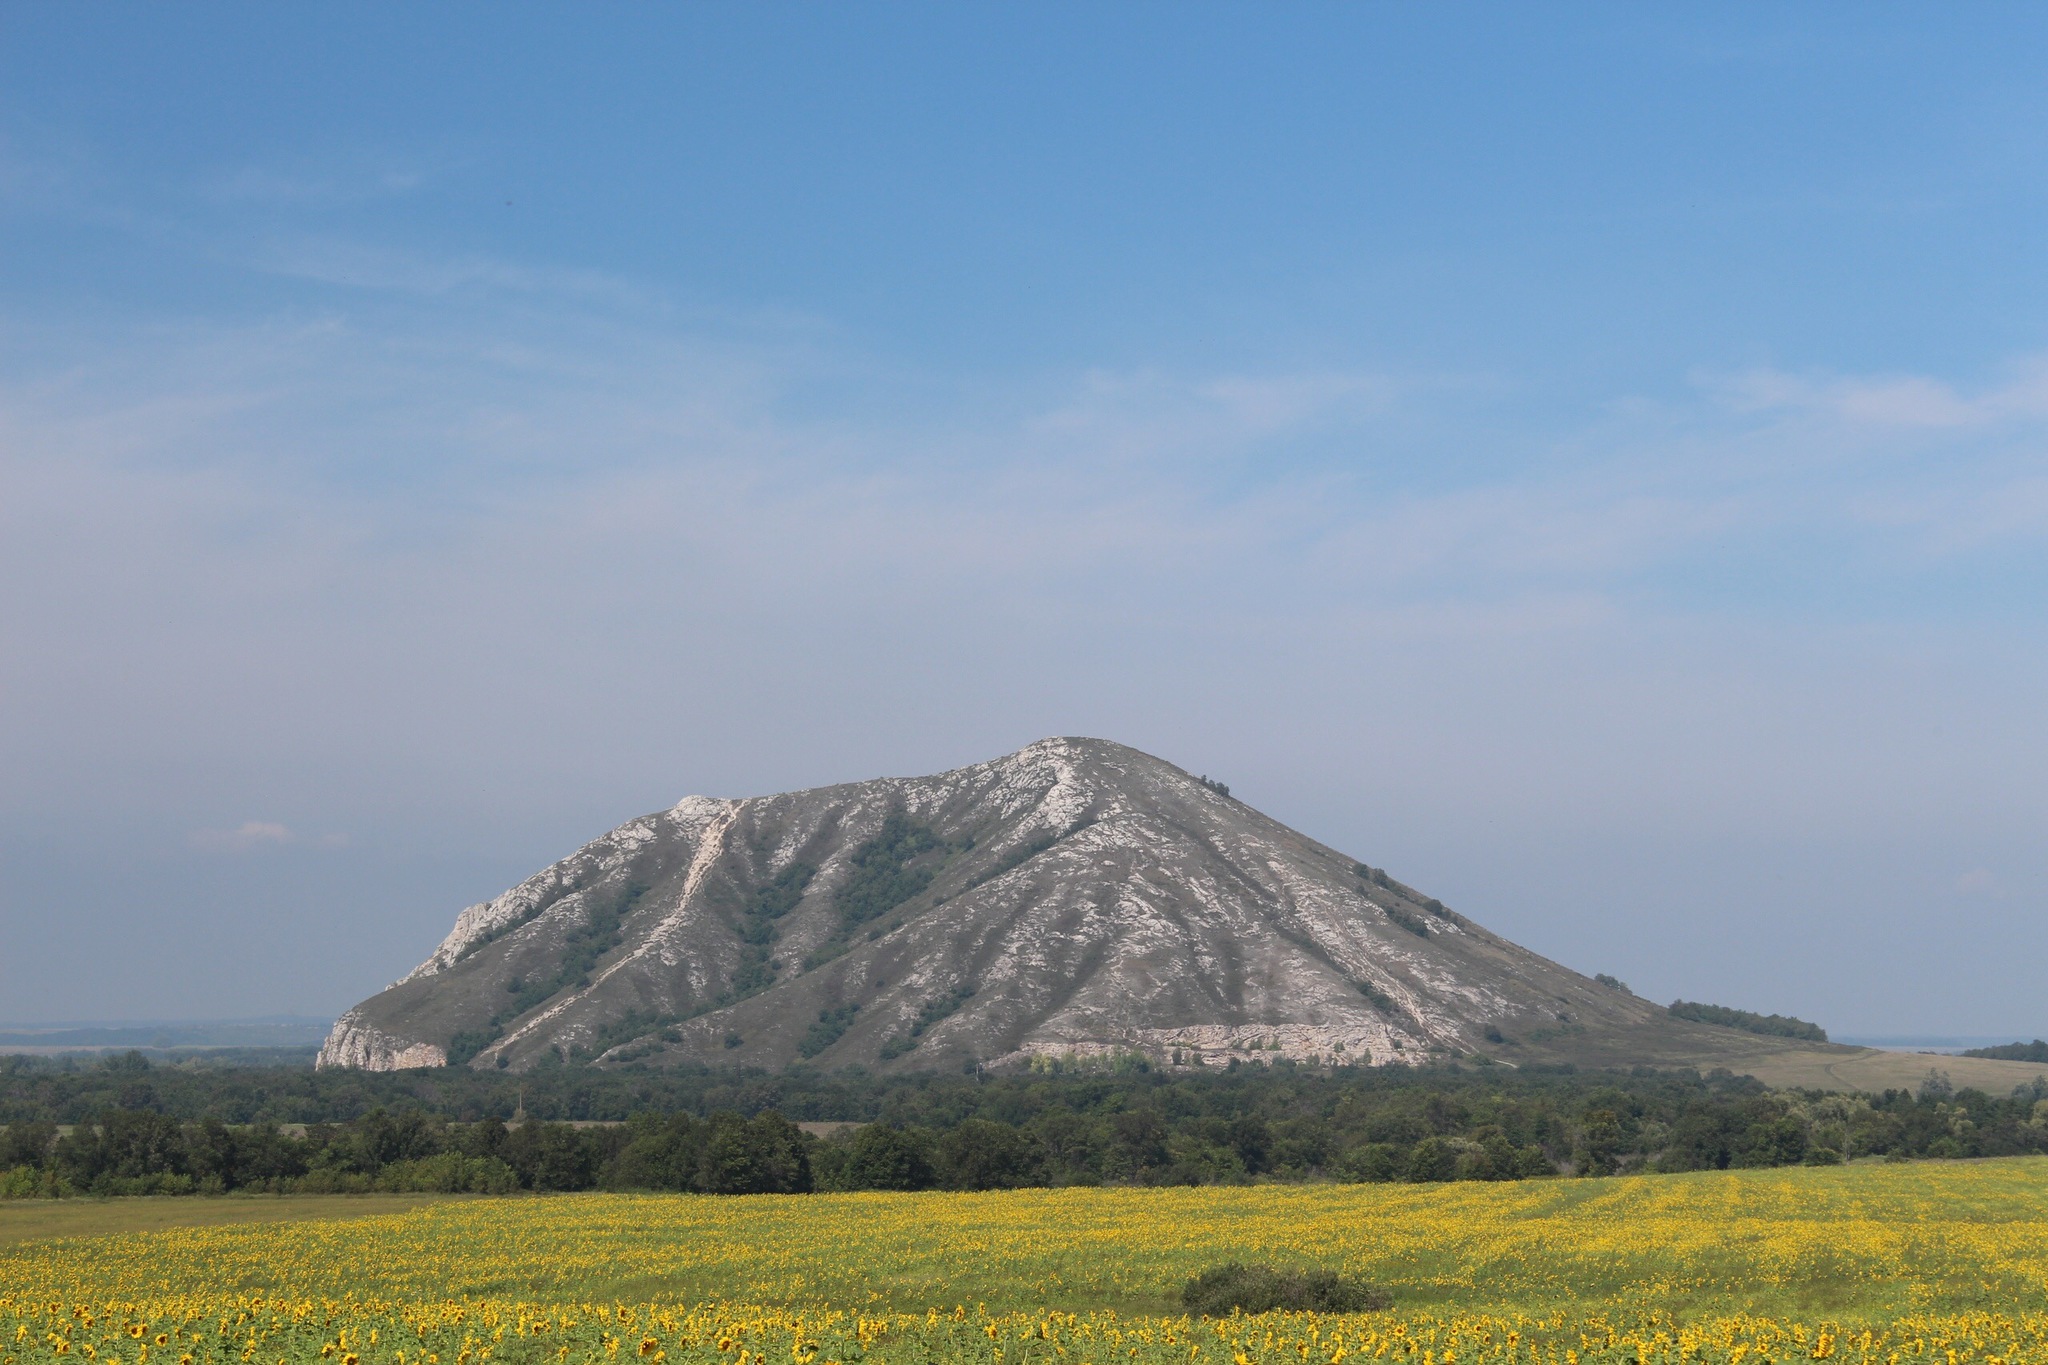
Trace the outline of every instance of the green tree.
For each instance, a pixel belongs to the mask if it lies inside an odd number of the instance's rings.
[[[1010,1125],[971,1117],[940,1136],[936,1144],[939,1170],[945,1184],[953,1189],[980,1190],[1018,1187],[1036,1183],[1043,1179],[1043,1153],[1035,1139]]]
[[[1624,1138],[1619,1118],[1612,1109],[1598,1108],[1589,1110],[1584,1114],[1578,1143],[1574,1152],[1574,1163],[1581,1176],[1611,1175],[1616,1172]]]
[[[882,1124],[868,1124],[855,1133],[841,1176],[843,1188],[910,1191],[930,1188],[934,1182],[934,1174],[923,1144],[916,1136]]]
[[[1415,1182],[1434,1182],[1454,1180],[1457,1175],[1458,1152],[1443,1138],[1432,1136],[1417,1143],[1410,1153],[1406,1174],[1408,1179]]]

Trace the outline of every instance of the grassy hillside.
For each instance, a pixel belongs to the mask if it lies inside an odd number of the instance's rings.
[[[1937,1073],[1955,1087],[2001,1094],[2048,1079],[2048,1065],[2030,1061],[1902,1052],[1877,1049],[1832,1047],[1788,1050],[1747,1062],[1739,1070],[1769,1086],[1877,1094],[1894,1089],[1918,1089]]]

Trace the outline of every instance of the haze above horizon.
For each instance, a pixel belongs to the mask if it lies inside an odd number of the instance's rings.
[[[1100,735],[1161,755],[1557,961],[1641,991],[1816,1019],[1837,1035],[2034,1038],[2048,1032],[2036,976],[2048,944],[2048,639],[2048,389],[2040,10],[1261,7],[270,7],[105,5],[0,10],[0,999],[11,1018],[331,1016],[424,959],[455,915],[629,817],[695,793],[747,795],[961,766],[1054,734]]]

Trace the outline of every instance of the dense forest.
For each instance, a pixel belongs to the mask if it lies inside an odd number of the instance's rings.
[[[71,1070],[13,1061],[0,1070],[0,1192],[15,1195],[271,1191],[664,1189],[715,1192],[1008,1187],[1021,1185],[1226,1183],[1253,1180],[1419,1181],[1529,1178],[1832,1162],[1867,1157],[1963,1157],[2048,1152],[2048,1086],[2038,1082],[2004,1097],[1952,1089],[1936,1071],[1919,1090],[1874,1096],[1768,1091],[1748,1078],[1680,1072],[1599,1073],[1248,1066],[1202,1076],[1153,1072],[875,1077],[858,1072],[536,1073],[522,1083],[474,1073],[317,1073],[288,1069],[155,1068],[136,1056]]]

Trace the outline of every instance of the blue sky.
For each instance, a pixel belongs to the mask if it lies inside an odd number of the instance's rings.
[[[1099,733],[1224,777],[1256,804],[1578,969],[1616,972],[1644,992],[1803,1014],[1842,1032],[2048,1033],[2035,977],[2048,943],[2044,552],[2048,547],[2048,106],[2036,8],[1463,6],[764,6],[12,6],[0,12],[0,934],[0,1017],[32,1019],[338,1011],[421,959],[455,914],[622,819],[696,791],[733,795],[958,765],[1055,733]]]

